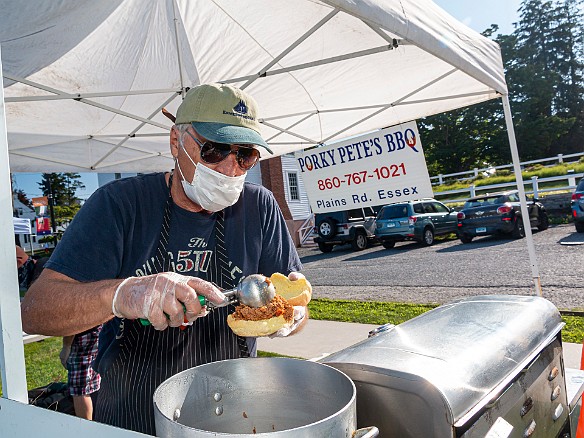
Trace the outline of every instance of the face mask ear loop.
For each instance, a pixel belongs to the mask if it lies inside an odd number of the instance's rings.
[[[187,152],[185,147],[183,138],[185,133],[179,130],[179,134],[178,138],[180,149],[181,147],[183,151],[188,158],[195,167],[195,173],[197,165]],[[176,158],[175,156],[175,161],[176,165],[175,166],[178,170],[181,176],[182,180],[184,180],[187,184],[192,185],[192,180],[191,182],[187,181],[178,162],[178,153]],[[193,182],[194,180],[194,174],[193,176]]]

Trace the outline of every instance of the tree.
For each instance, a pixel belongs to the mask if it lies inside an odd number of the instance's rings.
[[[12,193],[16,194],[18,200],[23,204],[27,206],[32,208],[32,202],[29,198],[28,200],[28,195],[21,189],[17,189]]]
[[[584,49],[584,21],[581,7],[584,0],[524,0],[519,10],[520,18],[512,35],[498,35],[495,39],[501,48],[518,146],[521,159],[525,160],[541,158],[561,153],[578,152],[582,150],[584,139]],[[419,120],[419,126],[430,173],[453,173],[474,167],[483,167],[487,164],[502,164],[510,159],[508,136],[503,115],[501,101],[496,100]],[[498,29],[495,24],[482,33],[488,37],[493,37]]]
[[[502,164],[509,161],[510,157],[505,127],[502,104],[500,100],[494,100],[422,119],[418,123],[430,174],[454,173],[476,167],[483,167],[490,165]],[[498,29],[498,25],[492,25],[482,33],[488,37],[495,33]]]
[[[558,22],[555,31],[555,36],[556,68],[561,78],[554,101],[558,113],[566,118],[574,118],[574,123],[568,132],[557,141],[557,147],[563,147],[565,152],[578,152],[582,150],[582,143],[584,139],[584,23],[583,10],[584,2],[580,0],[564,0],[557,5],[557,18]]]
[[[565,143],[566,137],[577,123],[577,114],[581,105],[577,102],[582,99],[581,80],[582,66],[578,46],[576,42],[578,38],[578,26],[582,26],[582,18],[571,12],[578,0],[545,1],[537,0],[525,0],[519,9],[520,19],[511,38],[503,38],[502,49],[506,60],[505,65],[516,130],[518,145],[522,159],[532,159],[570,151]]]
[[[38,184],[44,196],[52,197],[55,220],[56,226],[65,226],[71,221],[80,208],[80,200],[76,195],[76,190],[85,188],[84,184],[80,181],[80,175],[77,173],[53,173],[51,174],[43,173],[41,182]]]

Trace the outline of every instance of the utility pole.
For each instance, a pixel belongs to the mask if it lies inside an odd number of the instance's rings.
[[[55,236],[56,233],[56,227],[54,211],[53,204],[54,206],[54,199],[52,187],[52,174],[48,174],[48,185],[49,193],[48,197],[49,205],[49,210],[50,214],[52,231]]]

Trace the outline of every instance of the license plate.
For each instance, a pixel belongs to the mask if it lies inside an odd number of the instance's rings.
[[[392,222],[388,222],[390,223],[387,223],[387,227],[390,228],[395,227],[396,225],[396,224]]]
[[[476,232],[477,234],[480,233],[486,233],[487,230],[486,227],[479,227],[481,228],[476,228]]]

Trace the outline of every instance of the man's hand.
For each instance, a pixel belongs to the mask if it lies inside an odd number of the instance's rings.
[[[298,272],[290,272],[288,275],[288,279],[291,281],[296,281],[301,279],[305,279],[305,277],[302,273]],[[307,281],[308,283],[308,280]]]
[[[117,287],[112,304],[112,311],[117,317],[135,319],[140,318],[149,320],[155,329],[162,330],[169,326],[177,327],[183,324],[186,319],[190,323],[200,316],[205,310],[201,306],[197,295],[205,296],[211,302],[222,305],[226,300],[225,295],[213,284],[195,277],[186,276],[173,272],[167,272],[141,277],[131,277],[125,280]]]
[[[67,369],[67,361],[71,351],[72,341],[73,343],[74,336],[64,336],[62,342],[62,349],[59,355],[60,359],[61,362],[64,368]]]
[[[294,306],[294,317],[293,315],[294,322],[288,327],[284,327],[272,334],[268,336],[271,338],[282,337],[286,337],[292,334],[298,333],[304,326],[308,318],[308,311],[307,307],[299,306]]]
[[[294,322],[290,327],[286,327],[279,330],[273,334],[268,337],[272,338],[281,337],[286,337],[292,334],[296,334],[302,330],[306,324],[308,320],[308,308],[303,306],[294,306]],[[288,275],[288,279],[291,281],[296,281],[301,279],[305,279],[305,277],[302,273],[298,272],[290,272]],[[308,287],[312,290],[310,283],[306,280]]]

